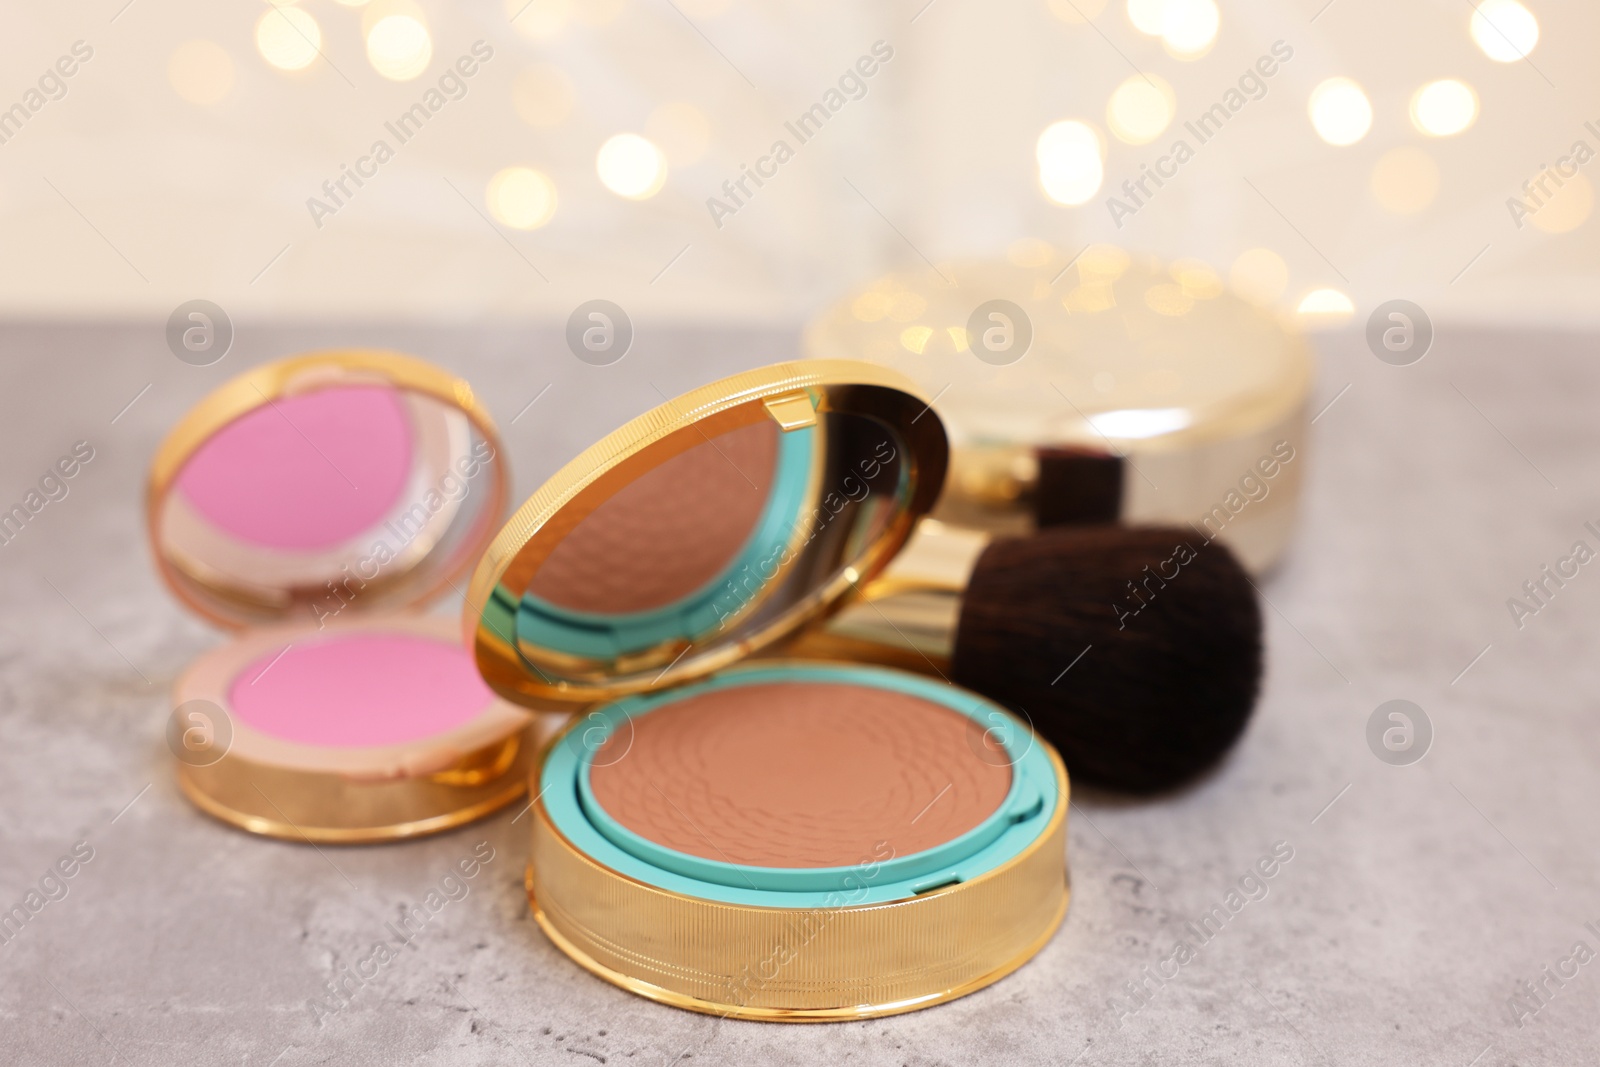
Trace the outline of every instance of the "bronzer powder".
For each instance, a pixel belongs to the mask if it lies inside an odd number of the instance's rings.
[[[630,614],[668,606],[699,590],[726,568],[749,538],[768,501],[776,466],[779,430],[770,421],[744,427],[701,442],[641,476],[606,501],[577,525],[540,566],[527,592],[563,609],[600,614]]]
[[[178,475],[177,487],[192,507],[214,526],[248,543],[279,550],[313,550],[336,546],[377,526],[398,500],[412,468],[414,446],[411,419],[397,390],[372,385],[324,389],[267,403],[227,425],[195,452]]]
[[[230,687],[229,700],[234,716],[258,731],[281,740],[325,747],[362,747],[394,745],[430,738],[465,724],[483,712],[494,701],[465,648],[457,642],[404,633],[351,631],[273,649],[243,668]]]
[[[798,682],[753,684],[707,690],[643,714],[617,730],[595,754],[590,771],[591,792],[605,812],[628,830],[667,848],[723,863],[778,868],[846,867],[889,855],[902,856],[939,846],[976,827],[999,808],[1012,784],[1011,766],[986,756],[981,727],[961,713],[907,693],[862,685]]]

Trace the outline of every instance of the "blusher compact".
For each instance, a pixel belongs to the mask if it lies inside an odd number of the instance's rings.
[[[907,379],[887,368],[841,360],[769,366],[702,387],[637,418],[571,461],[517,511],[486,551],[469,587],[464,625],[481,675],[500,696],[535,711],[580,712],[539,761],[527,883],[535,919],[554,943],[584,968],[630,991],[689,1010],[761,1020],[826,1021],[886,1015],[939,1003],[983,987],[1022,965],[1047,942],[1066,912],[1066,771],[1055,751],[1010,712],[978,694],[897,669],[784,658],[785,641],[819,624],[884,569],[936,497],[945,474],[946,442],[938,417]],[[609,643],[550,642],[552,588],[581,600],[582,620]]]
[[[170,431],[152,461],[147,493],[147,527],[158,570],[181,602],[234,635],[227,643],[201,656],[175,683],[172,742],[181,789],[202,811],[251,832],[297,840],[355,843],[407,837],[455,826],[495,810],[522,795],[535,746],[527,712],[497,697],[482,681],[451,622],[418,614],[417,607],[451,587],[486,544],[502,514],[508,478],[493,425],[466,383],[420,360],[385,351],[337,350],[287,358],[252,369],[217,388]]]

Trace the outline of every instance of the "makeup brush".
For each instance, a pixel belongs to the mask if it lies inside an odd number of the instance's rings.
[[[1261,618],[1252,585],[1230,549],[1187,528],[1075,526],[1045,530],[1027,537],[995,539],[926,519],[895,564],[823,628],[803,636],[788,654],[877,662],[936,675],[983,694],[1027,718],[1059,750],[1075,780],[1129,792],[1152,793],[1177,785],[1214,763],[1241,734],[1255,703],[1262,666]]]
[[[1016,535],[1062,525],[1114,524],[1124,521],[1124,480],[1127,461],[1106,449],[1077,445],[1009,445],[969,446],[952,451],[950,474],[936,514],[952,523],[986,531]]]

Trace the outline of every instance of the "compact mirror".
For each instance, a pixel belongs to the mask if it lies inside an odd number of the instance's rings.
[[[901,376],[881,368],[838,360],[771,367],[713,384],[639,417],[568,465],[518,511],[486,555],[469,592],[468,615],[483,676],[503,695],[532,706],[568,706],[698,677],[770,643],[833,607],[841,597],[882,568],[933,501],[945,472],[945,440],[939,421]]]
[[[267,364],[221,387],[170,434],[152,467],[149,511],[152,541],[164,575],[180,597],[214,620],[233,627],[307,617],[321,623],[348,612],[416,604],[434,594],[471,562],[501,511],[506,483],[491,424],[465,384],[436,368],[396,353],[337,350]]]

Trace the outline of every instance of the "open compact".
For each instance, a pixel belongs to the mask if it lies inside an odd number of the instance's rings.
[[[820,360],[766,367],[705,386],[640,416],[575,458],[517,510],[486,551],[468,587],[465,628],[479,671],[498,696],[534,711],[579,712],[539,761],[527,883],[535,919],[554,943],[581,966],[624,989],[676,1006],[727,1016],[784,1021],[842,1020],[909,1011],[976,991],[1022,965],[1046,943],[1065,913],[1067,780],[1062,760],[1018,718],[986,698],[938,680],[882,667],[783,658],[784,643],[821,623],[885,568],[938,496],[948,459],[944,429],[925,398],[900,373],[874,364]]]
[[[485,686],[450,619],[424,617],[414,609],[453,587],[486,545],[503,513],[508,476],[492,423],[466,383],[420,360],[384,351],[337,350],[280,360],[250,370],[214,390],[167,435],[152,461],[147,494],[148,533],[160,574],[182,603],[234,635],[228,643],[201,656],[177,681],[168,733],[181,789],[201,810],[238,827],[265,835],[322,842],[378,841],[438,831],[489,813],[522,795],[533,756],[529,715]]]

